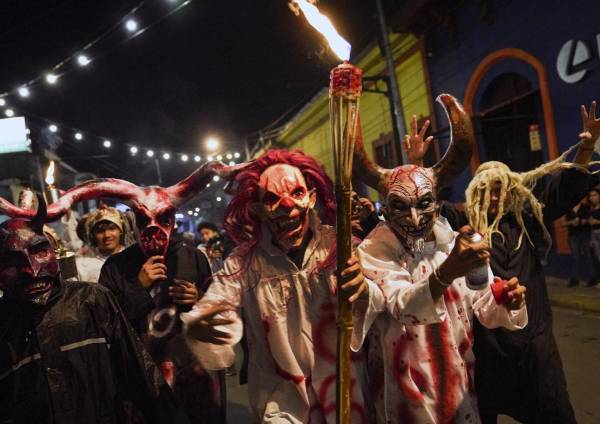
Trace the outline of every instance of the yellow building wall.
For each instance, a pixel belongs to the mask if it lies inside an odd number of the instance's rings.
[[[296,148],[317,159],[325,168],[329,175],[333,175],[333,161],[331,147],[327,88],[324,89],[290,121],[278,141],[290,149]],[[410,35],[391,35],[391,41],[395,59],[403,55],[403,60],[397,64],[396,71],[400,91],[405,123],[408,130],[413,113],[419,117],[430,117],[429,96],[422,56],[418,39]],[[369,156],[373,156],[373,143],[382,136],[389,134],[392,130],[391,116],[388,99],[384,94],[364,92],[361,97],[360,112],[364,143]],[[382,74],[385,70],[385,59],[380,53],[379,48],[375,47],[358,61],[357,66],[362,67],[364,76],[374,76]],[[378,87],[385,89],[385,83],[379,82]]]

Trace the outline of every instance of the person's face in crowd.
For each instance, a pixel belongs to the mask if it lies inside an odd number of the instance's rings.
[[[42,305],[48,301],[55,280],[59,273],[59,266],[54,252],[47,238],[39,231],[32,229],[28,220],[18,219],[12,219],[2,224],[0,228],[0,289],[12,298],[35,304]]]
[[[286,253],[300,248],[309,231],[309,212],[316,204],[316,194],[313,190],[309,190],[302,174],[298,168],[285,164],[277,164],[268,168],[261,174],[259,182],[259,193],[258,212],[267,225],[272,235],[274,242]]]
[[[501,195],[502,189],[502,185],[500,181],[496,181],[493,185],[490,191],[490,204],[487,212],[490,217],[495,218],[499,211],[499,203]],[[505,212],[506,210],[506,206],[509,201],[510,192],[507,192],[504,204],[505,204]],[[480,201],[483,202],[483,197]]]
[[[596,206],[600,204],[600,194],[596,191],[594,190],[589,193],[589,200],[591,204],[591,205]]]
[[[202,228],[200,231],[200,236],[202,240],[203,243],[206,243],[213,238],[219,236],[218,232],[214,231],[213,229],[207,228]]]
[[[94,240],[99,252],[105,255],[108,255],[116,253],[120,250],[121,246],[120,242],[121,236],[121,231],[117,225],[108,221],[102,221],[96,225],[93,230]]]

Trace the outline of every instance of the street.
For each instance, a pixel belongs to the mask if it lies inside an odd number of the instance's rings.
[[[575,410],[577,419],[579,424],[596,424],[600,422],[600,316],[589,314],[567,309],[553,308],[554,314],[554,331],[563,361],[571,400]],[[228,407],[228,418],[230,424],[244,423],[248,424],[252,423],[250,411],[247,405],[247,386],[241,386],[237,384],[238,376],[227,377],[229,402]],[[517,422],[507,417],[502,417],[497,421],[501,424],[509,424]]]

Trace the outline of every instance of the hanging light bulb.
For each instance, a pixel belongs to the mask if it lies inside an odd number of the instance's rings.
[[[231,153],[227,153],[226,157],[229,161],[230,160],[234,157],[233,156]]]
[[[218,161],[221,161],[223,158],[223,156],[221,155],[219,155],[216,157]]]
[[[5,111],[5,115],[8,117],[13,117],[15,113],[14,112],[12,109],[6,109]]]
[[[189,158],[187,154],[183,154],[181,155],[181,159],[183,162],[187,162]]]
[[[45,78],[48,84],[54,84],[57,82],[58,78],[58,76],[52,73],[47,73],[49,74],[46,74]]]
[[[200,212],[200,208],[198,207],[196,207],[195,210],[195,212]]]
[[[170,158],[170,153],[166,152],[164,153],[163,153],[162,157],[164,158],[162,159],[169,160]]]
[[[217,202],[221,202],[222,199],[219,195],[216,199]]]
[[[130,152],[132,155],[136,155],[138,151],[138,148],[135,146],[131,146],[130,148]]]
[[[77,57],[77,61],[80,66],[84,67],[88,65],[91,61],[85,54],[81,54]]]
[[[83,134],[81,132],[77,132],[74,134],[74,138],[79,141],[81,141],[83,138]]]
[[[218,182],[220,179],[221,178],[217,175],[216,175],[214,176],[213,177],[213,181]]]
[[[193,215],[193,211],[192,210],[188,210],[187,213],[189,215]]]
[[[58,127],[54,124],[50,124],[52,125],[49,125],[48,130],[49,128],[50,132],[55,133],[58,131]]]
[[[138,23],[133,19],[128,19],[125,24],[126,29],[130,32],[134,32],[136,31],[138,27]]]
[[[23,86],[18,89],[18,93],[21,97],[26,98],[30,96],[30,91],[28,87],[24,86]]]
[[[103,146],[108,149],[109,148],[112,146],[112,142],[109,140],[104,140],[103,142]]]
[[[240,153],[236,152],[234,154],[234,158],[238,159],[240,157]]]
[[[154,154],[153,150],[148,150],[146,153],[148,157],[153,157],[154,155]]]
[[[194,157],[194,161],[196,162],[200,162],[201,161],[201,157],[199,155],[195,155]]]

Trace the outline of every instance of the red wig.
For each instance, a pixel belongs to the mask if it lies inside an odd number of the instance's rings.
[[[259,179],[261,174],[272,165],[281,164],[287,164],[298,168],[304,177],[308,188],[316,190],[317,198],[317,208],[321,220],[324,224],[335,225],[335,204],[332,181],[326,174],[322,166],[299,150],[290,151],[277,149],[268,151],[260,157],[246,166],[235,178],[236,186],[236,193],[226,209],[224,223],[224,227],[229,237],[237,244],[249,249],[257,244],[261,239],[261,219],[252,212],[252,205],[259,201]]]

